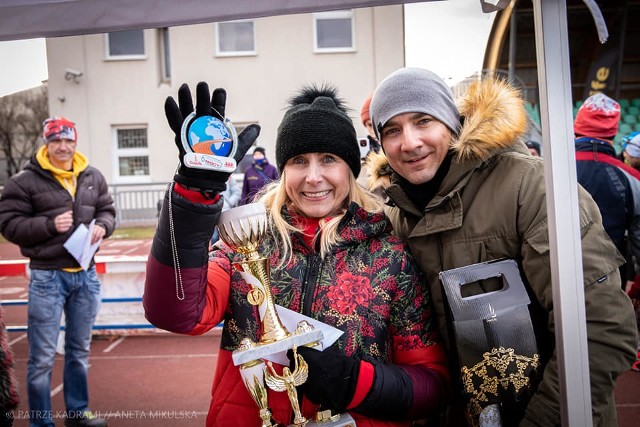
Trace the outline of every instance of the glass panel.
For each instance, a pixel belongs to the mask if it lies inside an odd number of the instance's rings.
[[[147,131],[145,127],[140,129],[117,129],[118,149],[139,148],[148,148],[147,139]]]
[[[348,19],[317,19],[317,32],[318,48],[349,48],[353,47],[351,29],[352,31],[351,19],[347,18]]]
[[[254,42],[254,38],[253,21],[248,21],[246,22],[236,22],[218,23],[218,38],[219,52],[255,51]]]
[[[126,30],[128,31],[111,32],[108,37],[109,43],[109,55],[112,56],[137,55],[145,55],[144,46],[144,41],[143,30]]]
[[[149,160],[147,156],[138,156],[134,157],[119,157],[119,176],[145,176],[149,175]]]

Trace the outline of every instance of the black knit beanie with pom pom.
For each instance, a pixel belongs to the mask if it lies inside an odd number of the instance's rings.
[[[278,170],[282,173],[284,166],[289,159],[300,154],[311,153],[332,153],[343,159],[349,166],[356,178],[359,174],[361,166],[360,153],[355,129],[351,120],[347,114],[343,101],[337,95],[337,91],[334,87],[309,85],[302,88],[299,93],[289,100],[290,107],[286,112],[277,132],[276,149],[276,159]]]

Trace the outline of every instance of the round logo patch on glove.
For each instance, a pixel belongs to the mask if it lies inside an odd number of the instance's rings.
[[[233,157],[237,148],[237,136],[235,128],[228,117],[224,122],[213,116],[202,116],[195,118],[195,112],[189,115],[182,124],[181,137],[183,147],[186,153],[183,159],[185,166],[193,168],[229,172],[233,172],[236,168],[236,162]]]

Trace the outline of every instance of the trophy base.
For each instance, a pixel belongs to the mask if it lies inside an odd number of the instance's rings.
[[[310,420],[304,427],[356,427],[356,424],[352,417],[347,413],[344,413],[337,415],[338,419],[334,420],[318,421],[314,420]],[[290,427],[294,425],[288,426]]]
[[[285,352],[294,347],[299,347],[310,343],[322,341],[323,335],[321,330],[312,330],[301,334],[293,334],[286,338],[267,344],[257,344],[252,348],[241,350],[235,350],[232,354],[232,359],[235,366],[241,365],[250,362],[260,359],[266,358],[275,353]]]

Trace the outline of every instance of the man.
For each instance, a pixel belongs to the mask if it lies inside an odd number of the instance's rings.
[[[51,375],[63,310],[65,315],[65,358],[63,384],[66,413],[65,426],[107,426],[105,420],[95,417],[88,408],[88,389],[87,372],[92,328],[100,304],[100,287],[93,260],[87,270],[83,270],[75,259],[63,246],[80,224],[88,225],[95,220],[90,243],[97,243],[112,234],[115,226],[115,209],[103,175],[88,164],[88,158],[76,151],[77,135],[75,124],[62,117],[53,117],[44,122],[43,136],[44,144],[30,160],[21,172],[11,177],[6,184],[0,203],[0,231],[6,239],[20,246],[21,253],[30,259],[31,272],[28,302],[28,327],[29,357],[27,371],[27,385],[31,426],[54,426],[50,396]]]
[[[635,371],[640,371],[640,265],[640,258],[634,257],[630,267],[627,271],[631,272],[633,276],[631,280],[628,280],[625,289],[626,293],[631,299],[635,309],[637,325],[639,334],[638,341],[638,353],[634,364],[631,369]],[[636,131],[629,134],[622,139],[623,155],[624,163],[630,166],[636,170],[640,170],[640,131]],[[630,279],[630,274],[626,277]]]
[[[626,164],[637,170],[640,170],[640,131],[634,131],[629,134],[622,139],[623,154],[622,158]]]
[[[500,383],[499,400],[506,415],[502,425],[539,426],[560,426],[559,389],[553,327],[553,305],[543,164],[540,158],[531,156],[523,142],[527,121],[523,102],[515,89],[500,81],[484,80],[470,87],[458,110],[450,90],[441,78],[428,70],[405,68],[393,73],[380,83],[373,96],[371,111],[374,127],[393,172],[387,193],[394,206],[389,210],[396,232],[407,240],[430,285],[438,326],[455,366],[457,348],[479,338],[475,336],[457,336],[454,332],[460,324],[453,324],[452,307],[439,278],[440,272],[503,258],[515,260],[531,302],[527,307],[534,336],[515,337],[536,342],[540,357],[531,366],[536,374],[525,378],[533,386],[525,399],[516,400]],[[631,304],[621,288],[617,268],[623,261],[603,229],[597,207],[584,189],[579,189],[588,341],[594,426],[616,426],[616,412],[613,394],[616,375],[629,369],[635,358],[635,323]],[[463,409],[462,383],[459,377],[456,398],[444,417],[444,425],[465,425],[463,413],[476,424],[483,412]],[[472,295],[501,290],[478,282],[467,286]],[[474,368],[452,366],[451,372],[465,373]],[[480,400],[482,411],[492,406],[494,402]],[[496,368],[487,367],[487,374],[496,379]],[[497,310],[492,316],[498,321],[506,312]],[[464,382],[465,392],[478,385]],[[509,381],[509,388],[518,385]],[[491,329],[489,318],[485,326]]]
[[[262,147],[255,147],[253,154],[253,163],[245,172],[241,197],[240,204],[241,205],[252,203],[255,195],[266,185],[270,182],[278,179],[279,175],[277,169],[269,163],[266,157],[266,150]]]
[[[366,141],[360,140],[362,161],[362,168],[357,180],[358,184],[368,189],[383,200],[387,200],[384,190],[389,185],[389,171],[385,170],[386,174],[377,166],[386,163],[386,159],[384,154],[380,153],[380,145],[376,138],[372,123],[370,116],[370,105],[373,94],[369,94],[362,106],[360,115],[362,124],[367,130],[367,141],[366,146],[367,150],[365,153],[361,145]],[[370,173],[373,169],[377,173],[373,175]]]
[[[632,271],[632,256],[640,260],[640,172],[618,159],[613,144],[613,140],[618,131],[620,116],[620,105],[613,99],[602,93],[597,93],[586,99],[578,110],[574,123],[577,176],[578,182],[591,194],[601,213],[603,226],[628,264],[620,267],[623,289],[627,282],[627,278],[632,282],[634,275],[626,271]]]

